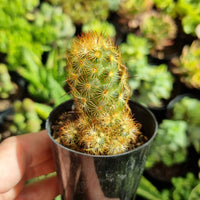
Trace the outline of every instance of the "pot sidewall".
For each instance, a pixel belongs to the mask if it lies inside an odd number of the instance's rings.
[[[75,151],[67,148],[58,143],[53,139],[52,134],[51,126],[61,113],[72,110],[73,100],[69,100],[56,107],[50,114],[46,122],[46,128],[49,136],[52,142],[52,147],[59,181],[60,187],[60,192],[63,200],[82,199],[88,199],[90,198],[98,200],[103,199],[104,196],[112,198],[119,198],[125,200],[134,199],[139,182],[144,169],[145,163],[146,162],[150,147],[157,133],[157,123],[155,117],[148,109],[133,101],[129,101],[129,105],[136,121],[142,124],[142,132],[148,137],[148,141],[144,144],[128,152],[116,155],[91,155]],[[91,193],[95,193],[93,197],[91,197]]]

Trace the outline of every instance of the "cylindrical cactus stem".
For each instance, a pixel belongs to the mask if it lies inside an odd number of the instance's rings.
[[[121,55],[119,50],[111,39],[93,32],[89,33],[83,34],[72,42],[71,49],[67,51],[67,73],[66,78],[70,91],[74,98],[76,109],[78,116],[74,121],[61,122],[60,120],[54,130],[60,133],[54,135],[59,137],[58,141],[65,146],[85,153],[105,155],[106,154],[118,154],[132,149],[136,143],[137,137],[140,133],[140,126],[133,120],[131,112],[128,105],[128,101],[131,91],[128,85],[128,77],[127,68],[121,63]]]
[[[121,55],[119,50],[111,39],[95,33],[91,33],[87,34],[84,34],[72,43],[72,47],[67,53],[67,82],[71,89],[71,93],[74,97],[76,102],[77,109],[82,111],[94,117],[105,112],[115,112],[116,110],[121,112],[126,104],[128,99],[130,95],[130,90],[127,83],[127,72],[126,68],[122,65],[121,60]]]

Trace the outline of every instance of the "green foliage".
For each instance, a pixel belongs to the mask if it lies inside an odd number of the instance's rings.
[[[181,81],[183,82],[189,87],[200,89],[200,40],[194,40],[190,46],[186,45],[184,47],[182,51],[182,53],[180,57],[177,57],[172,60],[172,64],[173,63],[175,67],[174,66],[173,72],[180,75]]]
[[[199,0],[176,0],[178,1],[170,0],[154,0],[154,3],[157,9],[161,10],[163,12],[168,14],[172,17],[175,18],[179,18],[182,24],[183,29],[186,34],[191,34],[194,36],[198,36],[199,38],[198,27],[199,23],[200,25],[200,4]]]
[[[188,144],[186,132],[187,130],[187,123],[183,121],[168,120],[166,119],[162,121],[162,122],[159,126],[158,133],[156,138],[151,148],[149,156],[146,165],[147,168],[151,167],[155,164],[161,162],[165,164],[166,166],[170,166],[174,164],[180,163],[185,161],[187,157],[187,150]]]
[[[135,92],[132,97],[135,100],[143,104],[155,107],[159,107],[162,106],[162,100],[170,97],[173,86],[173,78],[166,65],[162,64],[157,66],[153,66],[148,63],[148,59],[147,57],[150,51],[151,45],[147,38],[140,37],[133,34],[128,34],[126,42],[121,44],[120,47],[122,54],[122,59],[126,64],[128,68],[129,72],[129,85]]]
[[[62,200],[62,198],[60,194],[59,196],[58,196],[53,200]]]
[[[122,0],[120,4],[119,13],[120,13],[124,15],[129,15],[133,16],[137,14],[140,14],[147,11],[151,10],[151,9],[153,5],[153,1],[151,0],[123,0],[123,2]]]
[[[5,53],[6,55],[6,61],[7,61],[9,70],[15,70],[23,66],[24,63],[20,63],[23,58],[22,52],[27,49],[35,54],[40,58],[44,51],[50,51],[54,46],[60,46],[61,41],[65,42],[67,38],[72,37],[75,31],[75,29],[70,18],[67,15],[63,14],[61,8],[53,7],[46,3],[43,3],[40,8],[41,9],[37,8],[38,3],[33,3],[39,1],[32,1],[32,3],[27,1],[23,1],[13,0],[9,5],[7,1],[3,1],[1,5],[0,16],[0,52]]]
[[[193,36],[197,36],[199,38],[200,36],[198,31],[198,27],[200,23],[200,13],[197,15],[188,15],[182,19],[182,24],[184,32],[188,34],[192,34]]]
[[[132,98],[139,102],[140,102],[151,107],[161,107],[163,104],[162,100],[165,99],[169,99],[171,95],[171,92],[173,88],[173,78],[169,71],[167,69],[167,65],[163,64],[157,66],[153,66],[146,64],[147,65],[137,66],[142,68],[135,72],[137,73],[130,74],[133,76],[136,76],[131,79],[130,78],[130,83],[131,87],[139,94],[133,96]]]
[[[93,154],[116,154],[124,152],[134,147],[139,131],[139,126],[133,121],[128,103],[128,99],[131,91],[128,85],[127,78],[128,75],[126,67],[122,64],[119,49],[116,47],[111,39],[93,32],[83,34],[77,39],[73,41],[71,49],[67,53],[67,75],[66,79],[70,89],[70,92],[74,98],[76,107],[76,110],[79,114],[77,119],[73,121],[69,120],[69,119],[63,122],[59,121],[57,126],[54,127],[55,130],[54,135],[64,146],[83,152]]]
[[[21,16],[25,16],[29,13],[33,11],[39,4],[39,0],[7,0],[0,0],[1,8],[4,13],[9,15],[10,17],[10,23],[13,19],[13,17]],[[3,22],[3,19],[1,17],[1,22]]]
[[[69,99],[70,97],[69,95],[65,94],[65,92],[61,85],[63,85],[65,80],[64,69],[64,61],[62,60],[58,60],[57,54],[56,50],[51,52],[48,57],[46,64],[44,66],[39,57],[31,52],[27,51],[29,50],[24,50],[23,53],[23,62],[25,63],[26,67],[17,69],[19,70],[16,71],[29,82],[28,89],[29,92],[32,97],[33,98],[38,101],[43,102],[50,103],[54,105],[57,105],[64,101]]]
[[[46,120],[48,117],[53,108],[51,107],[53,106],[49,106],[45,104],[36,102],[34,104],[35,110],[38,115],[41,119]]]
[[[181,200],[188,200],[191,193],[194,187],[195,188],[199,182],[192,173],[189,173],[185,176],[187,177],[182,177],[172,178],[172,183],[174,187],[174,189],[171,196],[172,199]]]
[[[157,12],[153,12],[145,14],[142,21],[140,25],[140,30],[143,36],[149,39],[152,44],[152,48],[151,52],[154,56],[156,50],[162,50],[164,47],[172,45],[174,40],[176,36],[177,28],[173,19],[171,16],[166,14]],[[160,58],[162,58],[162,55],[160,55]]]
[[[6,54],[6,58],[9,70],[14,70],[19,73],[22,77],[28,81],[28,90],[31,97],[38,101],[48,103],[57,104],[69,98],[67,94],[63,99],[62,96],[66,93],[60,85],[64,85],[65,78],[64,73],[64,67],[65,63],[61,57],[64,49],[66,49],[67,40],[74,35],[75,29],[69,16],[65,15],[60,7],[54,7],[46,3],[41,4],[40,8],[37,8],[35,4],[31,4],[34,10],[23,15],[20,11],[16,13],[16,17],[11,20],[10,16],[12,11],[7,7],[7,3],[3,2],[6,4],[2,4],[3,8],[0,12],[0,16],[2,16],[2,24],[0,24],[0,35],[3,38],[0,42],[0,51]],[[50,52],[48,56],[47,62],[43,64],[41,60],[45,50],[46,54]],[[20,1],[14,0],[11,2],[16,7]],[[26,4],[22,4],[21,7],[25,6],[23,11],[25,11]]]
[[[0,52],[7,54],[6,55],[6,59],[9,65],[8,64],[9,69],[15,70],[16,69],[20,66],[21,56],[21,50],[24,47],[34,52],[39,56],[42,52],[42,48],[40,44],[36,42],[33,41],[32,34],[30,34],[32,29],[32,26],[24,16],[19,16],[12,18],[10,16],[10,12],[2,12],[5,10],[1,8],[0,13],[0,18],[3,22],[0,22]],[[15,8],[18,7],[16,3]],[[6,7],[4,4],[1,6]],[[15,2],[14,0],[13,3]]]
[[[97,32],[95,33],[106,35],[111,37],[114,38],[116,34],[116,31],[114,25],[112,24],[107,21],[101,21],[97,19],[95,19],[87,23],[82,26],[82,32]]]
[[[24,16],[26,12],[25,6],[23,10],[23,6],[22,1],[15,1],[17,0],[9,2],[13,2],[9,5],[7,1],[3,1],[1,7],[2,5],[2,9],[0,11],[0,39],[1,37],[0,46],[0,51],[4,53],[8,54],[7,57],[8,61],[13,60],[8,56],[10,55],[14,56],[16,55],[17,57],[17,54],[20,49],[20,42],[22,46],[27,40],[29,45],[27,45],[30,49],[31,43],[31,37],[29,34],[31,28],[28,22]],[[19,10],[15,8],[18,7],[19,5]],[[20,12],[21,9],[24,12]],[[13,10],[14,7],[15,9]]]
[[[190,192],[189,200],[200,200],[200,183],[194,188],[193,189],[191,193]]]
[[[70,17],[68,15],[64,14],[61,7],[54,7],[46,3],[43,3],[40,8],[40,9],[35,12],[34,15],[34,24],[37,28],[33,30],[33,34],[34,40],[35,40],[42,44],[47,45],[52,45],[61,47],[66,48],[66,46],[62,46],[66,43],[67,39],[71,38],[74,34],[75,32],[75,28]],[[46,33],[51,33],[49,34]]]
[[[180,16],[184,16],[188,14],[189,15],[198,14],[200,11],[200,2],[197,0],[177,0],[176,7],[177,5],[177,11]]]
[[[86,0],[88,1],[82,0],[72,0],[68,1],[62,0],[48,0],[54,5],[60,5],[63,9],[63,11],[71,17],[74,23],[79,24],[84,24],[88,22],[92,19],[96,19],[95,18],[102,20],[106,20],[108,16],[109,12],[109,5],[107,1],[108,0]]]
[[[14,84],[13,82],[12,84],[11,78],[8,72],[7,66],[4,64],[0,63],[0,98],[4,99],[10,97],[10,95],[14,93],[16,89],[15,85]]]
[[[173,119],[176,120],[184,120],[187,124],[188,128],[187,129],[188,140],[195,148],[197,152],[200,152],[200,136],[199,132],[200,128],[200,122],[199,118],[200,114],[200,100],[193,98],[188,97],[184,97],[182,100],[176,103],[175,104],[173,110]]]
[[[18,135],[19,134],[23,134],[32,132],[36,132],[40,130],[42,121],[41,120],[38,116],[36,112],[34,106],[34,102],[30,99],[26,98],[22,101],[15,101],[14,104],[14,109],[15,113],[14,115],[12,124],[9,126],[9,130],[10,130],[12,134]]]
[[[114,0],[116,1],[110,0],[106,0],[107,3],[108,1],[109,9],[109,10],[113,11],[117,11],[119,8],[119,7],[121,0]]]
[[[176,2],[173,0],[153,0],[155,5],[157,9],[162,11],[162,13],[164,13],[168,14],[174,18],[176,15],[176,10],[175,12],[176,8],[175,10],[176,6]]]
[[[187,172],[186,177],[176,177],[172,178],[172,182],[171,180],[173,186],[169,190],[165,189],[159,192],[155,187],[149,180],[144,177],[142,177],[137,193],[138,195],[144,197],[145,199],[152,200],[172,200],[170,199],[177,200],[199,200],[199,191],[200,193],[199,186],[199,180],[197,180],[193,173],[188,173]]]
[[[185,33],[194,35],[195,36],[197,35],[196,30],[197,27],[200,22],[200,2],[197,0],[177,0],[176,5],[176,11],[181,19],[182,25],[185,32]]]
[[[130,66],[130,70],[133,71],[134,69],[141,60],[146,59],[147,59],[147,55],[149,55],[151,47],[151,45],[148,39],[143,37],[137,36],[135,34],[129,33],[127,36],[126,42],[120,44],[120,49],[122,54],[122,58],[124,62],[125,62]]]
[[[164,198],[163,199],[162,195],[154,185],[147,179],[143,176],[141,177],[143,178],[141,178],[139,186],[137,190],[137,195],[138,195],[145,198],[145,199],[154,200],[168,200]]]

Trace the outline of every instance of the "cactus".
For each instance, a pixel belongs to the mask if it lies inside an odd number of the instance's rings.
[[[138,139],[138,135],[141,135],[140,128],[140,124],[134,121],[128,104],[128,100],[131,92],[127,82],[127,68],[122,64],[120,51],[114,44],[112,40],[94,32],[92,32],[83,34],[73,42],[71,48],[67,53],[67,71],[66,80],[74,99],[77,116],[75,120],[70,120],[68,116],[61,116],[65,119],[62,123],[60,118],[55,126],[53,126],[54,132],[54,138],[63,145],[72,149],[86,153],[98,155],[108,155],[117,154],[128,151],[138,145]]]

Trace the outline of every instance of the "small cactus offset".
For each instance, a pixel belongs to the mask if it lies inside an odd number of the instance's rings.
[[[128,105],[128,101],[131,91],[128,85],[128,76],[126,67],[122,64],[120,51],[114,44],[112,40],[96,33],[92,32],[83,34],[73,42],[71,48],[67,53],[67,74],[66,80],[74,99],[76,109],[77,117],[73,120],[66,116],[66,120],[62,123],[60,119],[58,123],[54,128],[54,137],[58,139],[56,140],[65,146],[75,150],[91,154],[100,155],[106,155],[117,154],[128,151],[137,145],[137,138],[140,133],[140,125],[133,120],[130,109]]]

